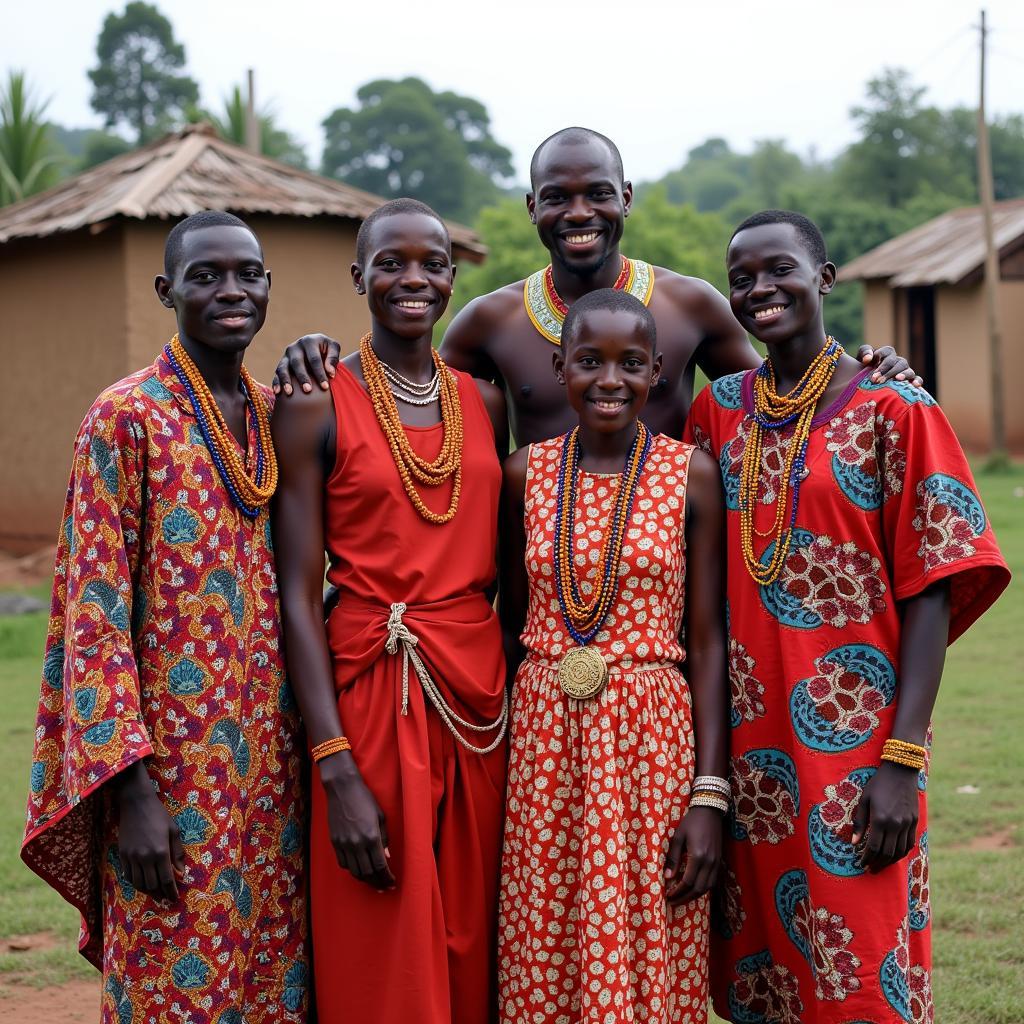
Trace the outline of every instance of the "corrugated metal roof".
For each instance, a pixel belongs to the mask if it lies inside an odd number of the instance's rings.
[[[176,219],[206,209],[227,209],[242,215],[255,213],[299,217],[332,216],[360,221],[384,202],[383,198],[253,153],[221,139],[209,125],[191,125],[149,145],[113,159],[58,184],[50,190],[0,210],[0,243],[22,238],[42,237],[77,230],[115,217]],[[486,248],[472,229],[447,221],[458,256],[479,262],[486,254]]]
[[[839,273],[840,281],[887,279],[890,287],[907,287],[940,284],[955,284],[981,268],[984,260],[983,222],[980,207],[966,207],[950,211],[875,248],[844,266]],[[993,207],[993,227],[996,247],[1002,255],[1024,241],[1024,199],[998,202]]]

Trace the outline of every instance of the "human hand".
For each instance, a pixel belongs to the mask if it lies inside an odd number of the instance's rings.
[[[671,840],[665,862],[666,899],[673,905],[697,899],[709,891],[717,878],[722,854],[723,815],[718,811],[705,807],[689,808]],[[685,857],[685,870],[679,870]]]
[[[858,360],[866,365],[874,365],[875,369],[871,376],[873,382],[878,383],[893,379],[910,382],[913,387],[923,387],[923,378],[912,369],[906,359],[896,353],[892,346],[883,346],[876,350],[865,344],[860,347],[857,356]]]
[[[350,752],[344,751],[323,759],[318,764],[327,798],[328,823],[331,839],[339,866],[349,871],[355,878],[380,890],[394,889],[397,883],[386,861],[389,856],[385,817],[358,770]]]
[[[877,771],[864,788],[853,818],[854,829],[851,841],[855,846],[866,840],[860,863],[874,873],[904,858],[915,845],[919,812],[918,787],[918,774],[917,770],[883,760]]]
[[[173,900],[178,897],[177,878],[183,874],[185,865],[184,852],[177,825],[154,790],[142,762],[126,770],[117,791],[119,816],[118,853],[125,880],[137,889],[155,898]]]
[[[323,334],[316,333],[303,336],[288,346],[278,365],[271,385],[275,394],[283,393],[287,396],[293,393],[292,377],[306,394],[312,392],[313,386],[309,378],[310,373],[322,390],[329,389],[328,377],[333,378],[341,355],[339,342]]]

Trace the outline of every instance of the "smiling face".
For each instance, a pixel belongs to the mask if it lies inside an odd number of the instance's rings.
[[[616,161],[606,145],[598,139],[569,143],[556,140],[545,145],[537,160],[532,192],[527,197],[528,209],[537,226],[539,237],[554,261],[578,276],[589,276],[597,272],[614,252],[622,236],[625,218],[632,203],[632,184],[623,181]]]
[[[609,433],[622,430],[635,420],[646,403],[651,386],[658,380],[661,370],[661,356],[654,353],[652,340],[643,322],[632,311],[592,309],[580,319],[571,337],[563,337],[563,348],[553,356],[556,378],[566,387],[568,402],[578,414],[581,425],[596,432]]]
[[[395,213],[374,223],[366,243],[364,265],[352,264],[352,277],[358,291],[366,296],[375,327],[387,329],[401,338],[417,338],[428,332],[445,311],[451,295],[455,271],[443,227],[434,217],[419,213]]]
[[[260,246],[252,232],[241,226],[219,225],[189,230],[182,239],[180,256],[172,278],[161,275],[156,278],[156,290],[162,303],[176,312],[179,333],[186,338],[221,352],[236,353],[245,349],[264,323],[269,299],[270,273],[265,269]]]
[[[734,236],[726,253],[732,311],[744,329],[766,344],[778,344],[808,333],[822,331],[822,297],[830,292],[835,282],[836,268],[831,262],[817,264],[810,255],[793,225],[786,223],[772,223],[744,229]]]

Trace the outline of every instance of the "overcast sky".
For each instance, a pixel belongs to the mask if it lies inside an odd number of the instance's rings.
[[[687,150],[712,135],[723,136],[740,152],[762,138],[783,138],[800,153],[831,157],[854,137],[847,110],[862,99],[865,81],[886,66],[905,66],[939,106],[976,103],[978,84],[978,6],[959,0],[862,0],[768,3],[745,0],[708,0],[702,3],[625,0],[521,0],[515,3],[450,0],[446,3],[372,3],[251,0],[219,3],[159,0],[187,52],[188,70],[200,83],[202,103],[215,108],[251,65],[256,70],[258,103],[271,102],[283,126],[299,137],[316,163],[322,144],[321,120],[335,107],[352,104],[357,87],[373,78],[419,75],[437,89],[451,89],[483,101],[491,114],[494,137],[512,149],[519,180],[525,179],[532,149],[545,135],[574,122],[602,131],[620,143],[629,177],[646,181],[681,165]],[[95,41],[106,13],[124,8],[124,0],[18,3],[0,35],[0,72],[24,68],[40,95],[52,97],[49,116],[68,127],[100,126],[89,105],[87,69],[95,65]],[[990,0],[990,109],[997,114],[1024,110],[1024,6],[1017,0]]]

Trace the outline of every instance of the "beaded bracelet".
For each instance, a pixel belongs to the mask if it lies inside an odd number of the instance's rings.
[[[314,746],[311,751],[311,756],[314,763],[317,763],[327,757],[339,752],[346,751],[351,751],[352,747],[348,739],[342,735],[325,741]]]
[[[881,759],[920,771],[925,768],[927,751],[925,747],[915,744],[895,739],[887,739],[884,744]]]
[[[717,794],[707,791],[700,791],[692,794],[689,801],[689,807],[707,807],[718,811],[723,814],[727,813],[729,809],[729,804],[727,800]]]
[[[692,791],[704,790],[718,793],[727,798],[731,797],[731,786],[729,781],[722,777],[710,775],[702,775],[695,778],[691,787]]]

